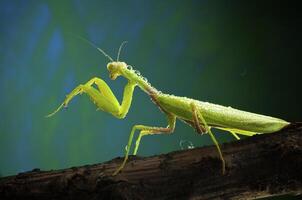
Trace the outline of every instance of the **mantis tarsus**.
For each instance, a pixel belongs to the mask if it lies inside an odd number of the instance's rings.
[[[122,76],[128,80],[124,90],[122,103],[120,104],[108,85],[101,79],[96,77],[91,79],[87,83],[77,86],[71,93],[67,95],[63,103],[52,113],[46,116],[50,117],[59,111],[62,107],[66,107],[72,98],[79,94],[86,93],[97,107],[101,110],[107,112],[120,119],[125,118],[131,105],[133,92],[136,86],[143,90],[166,116],[168,124],[167,127],[157,127],[141,125],[134,125],[130,133],[123,162],[116,170],[113,175],[118,174],[124,167],[128,158],[132,143],[134,134],[136,130],[140,131],[135,144],[133,154],[136,155],[139,147],[142,136],[163,133],[167,134],[173,132],[175,128],[176,118],[190,125],[199,133],[208,133],[216,146],[222,163],[222,173],[225,174],[225,162],[217,140],[211,130],[213,128],[219,129],[230,132],[235,138],[240,139],[237,134],[248,136],[265,133],[271,133],[279,130],[288,125],[290,123],[280,119],[263,115],[247,112],[232,108],[192,99],[185,97],[180,97],[163,93],[154,88],[146,79],[124,62],[119,62],[119,57],[122,47],[126,42],[121,43],[116,61],[115,61],[101,49],[87,41],[94,46],[105,56],[111,61],[106,65],[109,72],[109,77],[114,81],[118,76]],[[94,83],[98,89],[93,87]]]

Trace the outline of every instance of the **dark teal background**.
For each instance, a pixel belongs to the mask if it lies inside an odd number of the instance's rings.
[[[1,0],[0,5],[0,134],[0,174],[4,176],[39,168],[46,170],[103,162],[123,155],[131,127],[136,124],[166,126],[165,118],[144,93],[137,88],[134,93],[133,102],[128,115],[124,120],[119,120],[106,113],[96,112],[96,108],[85,95],[74,98],[68,109],[60,112],[52,118],[43,118],[62,102],[66,94],[79,84],[87,82],[91,77],[98,76],[105,80],[121,101],[123,88],[126,82],[123,78],[113,81],[109,80],[106,65],[108,60],[94,48],[75,36],[82,36],[93,42],[115,58],[120,43],[125,40],[129,41],[121,55],[122,60],[138,69],[157,89],[175,95],[184,96],[281,118],[291,121],[301,121],[301,35],[301,18],[297,5],[286,5],[276,1],[255,1],[251,2],[231,1],[39,1],[17,1]],[[171,135],[147,136],[142,139],[138,155],[146,156],[180,150],[180,140],[191,141],[195,147],[213,144],[208,136],[198,136],[194,130],[178,121],[175,133]],[[215,132],[220,142],[234,140],[231,136],[223,132]]]

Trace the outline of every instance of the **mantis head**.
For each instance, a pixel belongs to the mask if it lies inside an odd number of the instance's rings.
[[[115,62],[103,49],[102,49],[98,47],[93,43],[86,39],[80,36],[76,36],[80,39],[86,42],[97,49],[99,51],[107,58],[112,62],[110,62],[107,64],[107,68],[109,72],[109,75],[112,80],[115,80],[118,76],[122,75],[122,73],[123,69],[127,68],[127,64],[124,62],[120,62],[119,59],[122,48],[127,42],[128,41],[123,41],[120,46],[118,50],[118,52],[117,57]]]
[[[127,68],[127,64],[124,62],[120,62],[116,61],[118,62],[111,62],[107,64],[107,68],[109,72],[109,77],[113,80],[114,80],[119,76],[121,75],[123,70],[126,68]]]
[[[107,68],[110,74],[109,75],[112,80],[114,80],[119,76],[121,75],[123,70],[127,68],[127,64],[124,62],[119,62],[119,58],[121,51],[122,47],[128,42],[126,41],[124,41],[120,46],[118,52],[117,58],[116,60],[118,61],[113,61],[113,59],[109,56],[108,55],[109,59],[113,62],[111,62],[107,64]],[[106,53],[102,51],[102,52],[105,56],[107,55]]]

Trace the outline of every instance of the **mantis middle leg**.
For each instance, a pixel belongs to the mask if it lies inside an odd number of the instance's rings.
[[[193,116],[194,122],[196,119],[197,124],[194,126],[198,127],[200,127],[196,129],[200,129],[201,132],[203,126],[200,126],[200,120],[204,126],[204,127],[208,134],[209,132],[209,134],[217,149],[219,154],[219,156],[222,162],[222,174],[225,174],[225,161],[222,154],[220,147],[214,135],[211,130],[211,129],[207,124],[204,118],[200,112],[196,109],[196,105],[193,103],[192,102],[191,107],[193,112]]]
[[[173,132],[175,128],[176,118],[173,114],[167,113],[168,126],[166,127],[154,127],[142,125],[137,125],[133,126],[133,127],[130,134],[127,146],[126,147],[126,151],[125,156],[123,162],[119,168],[112,174],[115,175],[121,171],[124,167],[128,158],[129,153],[131,148],[133,137],[136,130],[140,130],[140,133],[137,139],[134,151],[134,155],[136,155],[140,142],[142,136],[156,134],[167,133],[171,133]]]
[[[67,107],[68,103],[78,94],[86,93],[99,109],[109,113],[118,118],[124,118],[128,112],[131,105],[133,92],[136,84],[129,81],[129,82],[125,85],[122,103],[121,106],[113,93],[109,87],[102,79],[96,77],[89,80],[86,84],[82,84],[78,86],[70,93],[66,97],[63,103],[52,113],[46,116],[50,117],[57,113],[62,107]],[[98,90],[91,85],[96,84],[98,88]]]

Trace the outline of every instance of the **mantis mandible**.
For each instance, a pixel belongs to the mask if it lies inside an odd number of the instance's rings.
[[[120,45],[116,61],[115,61],[106,53],[101,49],[97,47],[92,43],[87,41],[92,45],[98,49],[102,54],[111,61],[106,65],[109,72],[109,77],[113,80],[120,76],[125,77],[128,81],[124,89],[122,103],[120,104],[108,85],[101,79],[96,77],[91,79],[86,84],[81,84],[74,89],[66,97],[63,103],[52,113],[46,116],[48,117],[52,116],[56,113],[63,107],[67,107],[68,103],[77,95],[83,93],[87,94],[98,109],[111,114],[115,117],[121,119],[125,118],[131,105],[133,93],[136,85],[149,96],[153,102],[167,117],[167,127],[158,127],[142,125],[134,125],[131,131],[127,145],[124,159],[122,163],[112,175],[118,174],[124,167],[127,161],[131,148],[134,135],[138,129],[139,133],[134,148],[133,155],[137,154],[142,136],[157,134],[168,134],[173,132],[175,128],[176,118],[184,122],[189,125],[201,134],[208,133],[217,148],[220,159],[222,163],[222,174],[225,174],[226,165],[219,145],[211,129],[214,128],[230,132],[235,138],[240,139],[238,135],[252,136],[256,134],[270,133],[275,132],[290,124],[289,122],[276,118],[244,111],[233,108],[196,100],[185,97],[181,97],[167,94],[161,92],[155,88],[141,75],[129,65],[124,62],[119,61],[120,52],[125,42]],[[97,90],[93,85],[97,85]]]

